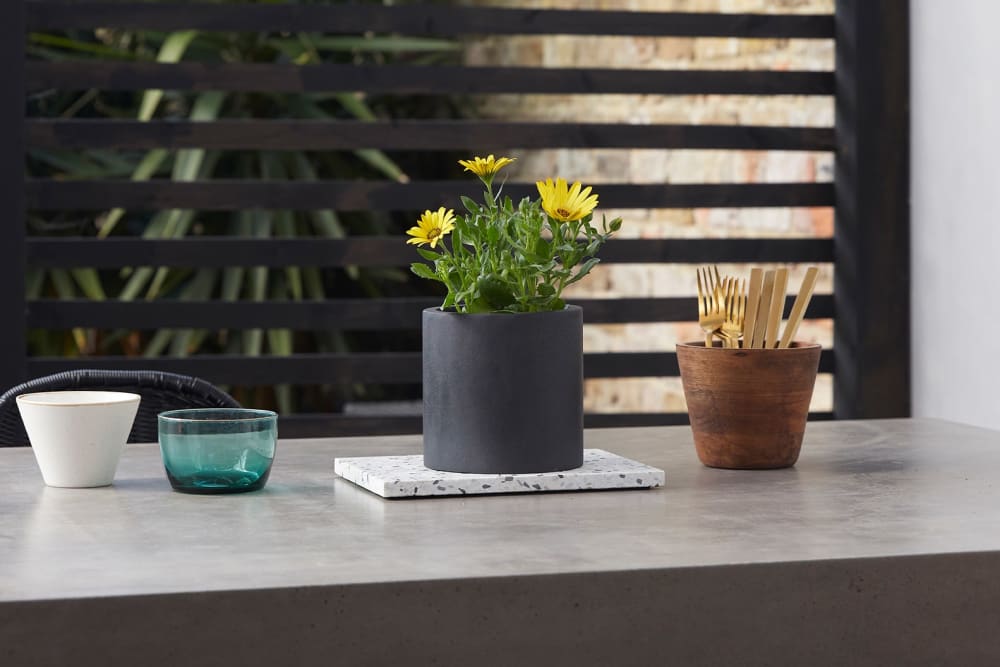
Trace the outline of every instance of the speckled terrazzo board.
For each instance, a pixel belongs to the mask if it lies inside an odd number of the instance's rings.
[[[384,498],[402,498],[544,492],[652,488],[664,485],[665,474],[662,470],[598,449],[585,449],[583,467],[567,471],[546,473],[499,475],[448,473],[425,468],[422,455],[358,457],[335,459],[334,468],[338,475]]]

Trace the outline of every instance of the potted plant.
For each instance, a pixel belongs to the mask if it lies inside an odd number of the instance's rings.
[[[583,435],[582,310],[565,304],[561,295],[566,287],[584,278],[599,261],[596,254],[609,237],[621,227],[621,219],[603,220],[600,229],[591,224],[598,198],[591,188],[552,178],[537,183],[539,199],[526,197],[516,204],[493,187],[495,176],[514,159],[489,157],[458,162],[477,176],[486,188],[482,204],[463,196],[464,215],[447,209],[427,210],[407,233],[425,261],[412,264],[414,274],[444,284],[448,292],[441,307],[423,311],[423,425],[425,466],[437,470],[471,473],[522,473],[564,470],[582,466]]]

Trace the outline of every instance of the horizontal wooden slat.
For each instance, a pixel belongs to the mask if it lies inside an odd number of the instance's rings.
[[[338,91],[364,91],[372,93],[414,94],[536,93],[541,94],[762,95],[832,95],[835,89],[833,73],[808,71],[682,71],[619,69],[370,65],[329,64],[313,65],[215,63],[187,62],[178,64],[109,62],[68,60],[64,61],[29,61],[26,65],[27,88],[33,91],[51,88],[77,90],[94,88],[109,90],[143,90],[151,88],[198,91],[216,90],[291,93]]]
[[[317,414],[286,414],[279,417],[279,438],[304,438],[415,434],[422,431],[422,418],[418,415],[389,415],[369,416],[337,414]],[[685,425],[690,422],[686,413],[590,413],[584,415],[584,428],[611,428],[653,426]],[[810,421],[830,420],[834,416],[829,412],[811,412],[808,417]]]
[[[284,383],[307,384],[349,383],[353,382],[419,384],[421,380],[420,353],[386,353],[373,354],[302,354],[283,357],[268,356],[250,357],[231,355],[210,355],[187,357],[99,357],[77,358],[35,357],[28,360],[29,374],[34,377],[71,369],[140,369],[159,370],[197,376],[212,383],[256,386]]]
[[[166,300],[149,302],[145,301],[35,300],[28,302],[28,328],[65,329],[72,327],[150,329],[191,327],[214,330],[228,329],[283,328],[306,331],[327,330],[375,330],[420,329],[422,309],[440,306],[441,298],[373,298],[299,302],[197,302]],[[583,308],[585,324],[693,321],[698,309],[694,298],[623,298],[573,299],[572,303]],[[833,318],[832,295],[814,295],[807,312],[809,318]],[[786,312],[790,309],[794,296],[789,296],[786,303]]]
[[[222,120],[213,122],[52,119],[30,119],[25,122],[29,147],[56,149],[116,148],[121,149],[182,148],[280,150],[338,150],[368,148],[395,150],[445,150],[472,149],[481,152],[512,148],[644,148],[832,151],[835,147],[833,128],[720,125],[654,125],[454,121],[446,120],[377,122],[294,120]]]
[[[293,414],[279,417],[279,438],[349,437],[383,435],[420,434],[422,430],[422,417],[418,415],[381,415],[377,416],[334,414]],[[610,414],[584,414],[584,428],[601,428],[614,427],[680,425],[689,423],[687,413],[622,413]]]
[[[77,358],[35,357],[27,361],[30,376],[40,376],[72,369],[140,369],[159,370],[197,376],[214,383],[243,385],[357,383],[419,384],[422,378],[421,353],[400,352],[365,354],[299,354],[282,357],[250,357],[230,355],[210,355],[190,357],[99,357]],[[679,376],[676,354],[671,352],[625,352],[584,354],[584,375],[588,378],[652,377]],[[823,350],[820,363],[820,372],[832,372],[834,359],[833,350]]]
[[[407,266],[419,258],[412,247],[401,238],[385,237],[359,237],[344,239],[257,239],[218,237],[203,237],[181,240],[38,238],[31,238],[25,243],[27,263],[32,266],[50,268],[152,266],[183,267],[266,266]],[[830,239],[766,239],[612,239],[599,253],[603,262],[614,263],[788,262],[796,263],[833,261],[833,245]]]
[[[477,187],[469,181],[425,181],[410,183],[382,181],[286,181],[218,180],[200,182],[96,180],[73,180],[29,179],[25,185],[27,208],[39,210],[103,210],[114,206],[145,210],[180,208],[207,210],[241,210],[251,208],[304,210],[329,208],[346,211],[397,210],[412,211],[441,206],[460,208],[462,195],[478,195]],[[599,196],[601,206],[607,208],[781,207],[811,207],[832,206],[835,191],[831,183],[756,183],[752,184],[590,184]],[[507,183],[503,192],[516,200],[525,196],[538,197],[534,184]]]
[[[832,15],[736,14],[480,8],[430,5],[386,7],[360,4],[324,6],[241,4],[237,6],[174,3],[46,2],[27,2],[27,26],[33,30],[65,30],[104,27],[159,30],[250,31],[302,31],[338,34],[393,33],[417,36],[476,34],[551,34],[774,38],[833,38],[834,24]]]
[[[336,437],[417,434],[422,432],[422,417],[418,415],[381,415],[375,416],[363,415],[327,414],[306,414],[279,415],[278,429],[279,439],[296,438]]]
[[[590,413],[584,415],[585,428],[609,428],[684,425],[689,424],[688,413]],[[834,415],[830,412],[809,412],[808,417],[809,421],[822,421],[831,420]]]

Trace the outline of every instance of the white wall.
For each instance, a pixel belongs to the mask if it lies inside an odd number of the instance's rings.
[[[1000,37],[1000,3],[996,0],[911,0],[912,131],[912,329],[913,411],[915,416],[937,417],[1000,429]]]

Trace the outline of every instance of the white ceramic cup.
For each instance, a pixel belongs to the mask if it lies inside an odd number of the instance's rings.
[[[48,486],[78,488],[106,486],[111,484],[142,398],[137,394],[109,391],[57,391],[19,395],[16,402],[44,481]]]

